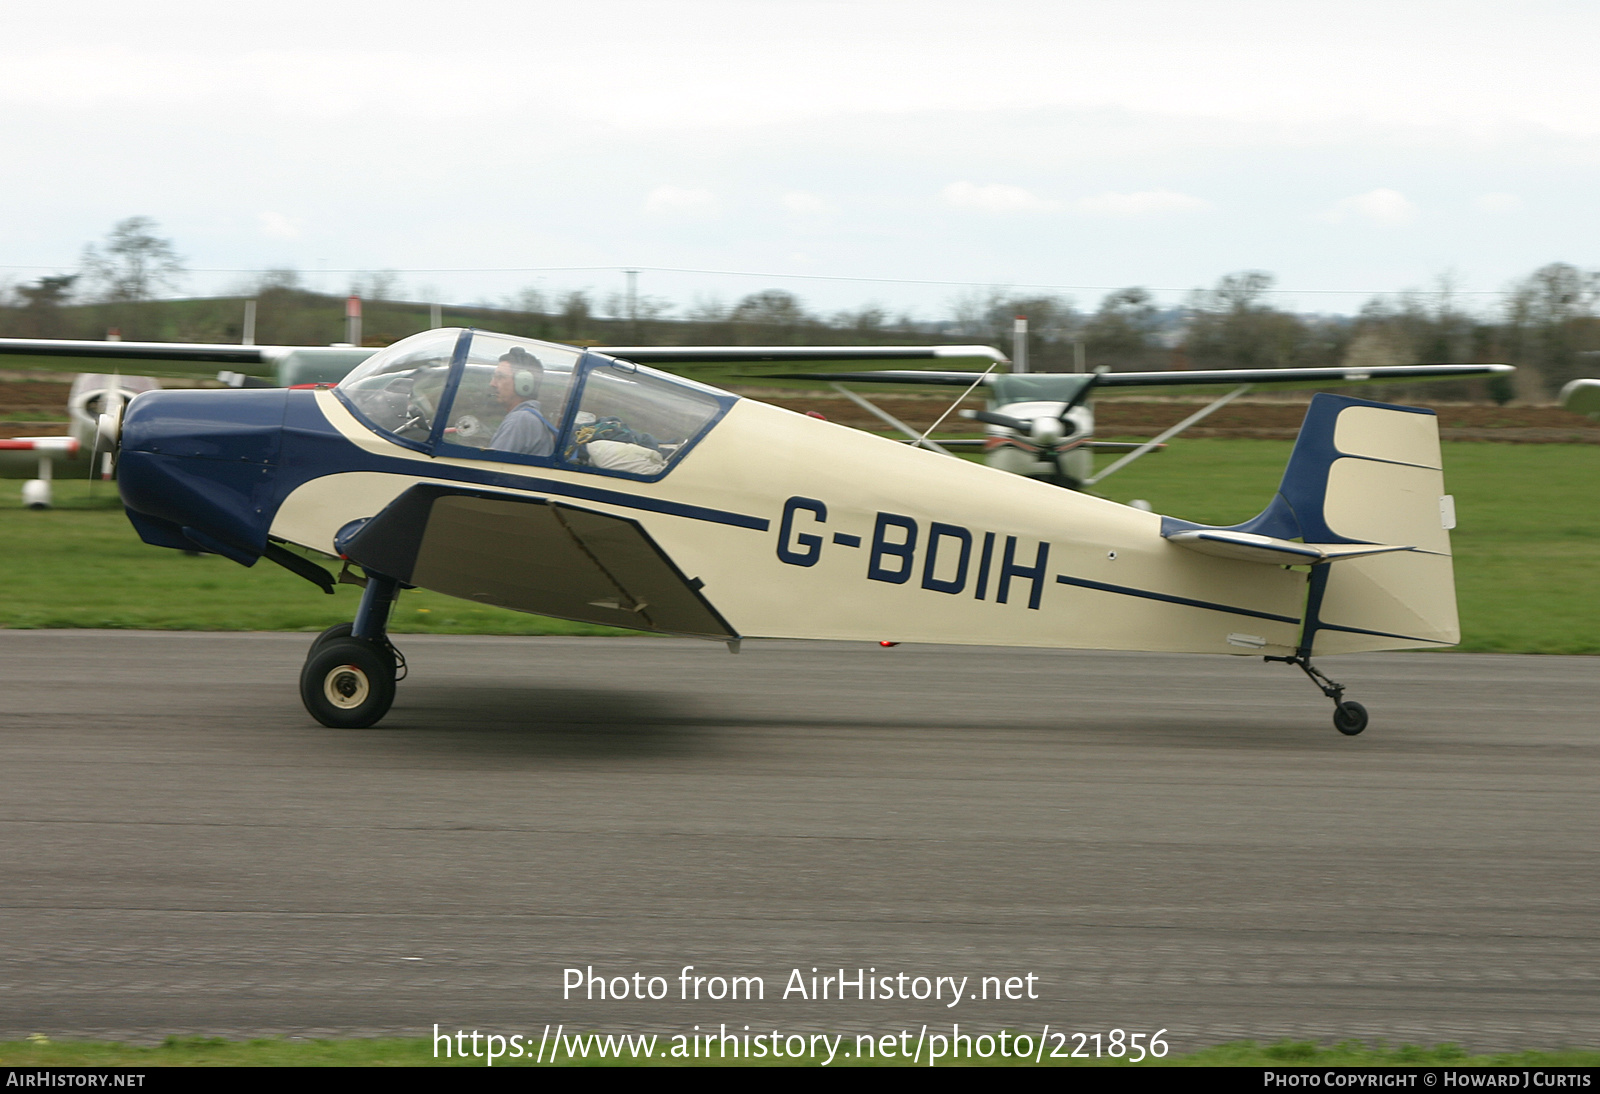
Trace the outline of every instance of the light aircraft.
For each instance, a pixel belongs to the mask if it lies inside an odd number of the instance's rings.
[[[21,497],[26,508],[47,509],[54,503],[52,483],[57,472],[74,477],[110,475],[110,451],[96,448],[99,415],[116,410],[139,393],[159,387],[159,381],[151,377],[81,373],[74,380],[67,399],[69,424],[66,436],[0,438],[0,478],[26,478]]]
[[[1459,640],[1450,551],[1453,503],[1444,493],[1436,421],[1432,412],[1322,393],[1313,398],[1278,492],[1254,520],[1218,528],[1138,510],[820,420],[665,373],[620,355],[471,330],[441,329],[413,336],[372,355],[334,388],[148,391],[102,422],[103,444],[117,446],[121,496],[137,533],[151,545],[217,553],[249,567],[265,557],[332,593],[336,580],[364,585],[355,619],[316,638],[300,674],[300,694],[310,714],[328,727],[369,727],[389,711],[403,663],[386,634],[398,592],[415,586],[520,611],[728,642],[770,637],[1250,654],[1300,667],[1333,702],[1337,729],[1350,736],[1366,728],[1367,711],[1311,663],[1314,654],[1450,646]],[[292,547],[343,564],[339,577]]]
[[[1559,397],[1561,406],[1568,410],[1600,420],[1600,379],[1575,379],[1564,385]]]
[[[1375,382],[1426,382],[1480,378],[1515,371],[1505,364],[1402,365],[1398,366],[1197,370],[1149,372],[1032,373],[933,371],[868,371],[774,374],[774,378],[830,381],[835,389],[904,432],[918,445],[941,451],[955,447],[983,447],[987,465],[1072,489],[1089,489],[1254,388],[1295,389],[1338,387]],[[843,384],[847,382],[952,386],[986,390],[988,409],[960,413],[987,426],[985,439],[932,441],[890,417]],[[1101,442],[1093,439],[1095,424],[1091,398],[1095,393],[1116,390],[1184,391],[1218,385],[1232,389],[1149,441],[1141,443]],[[1127,454],[1096,473],[1093,453],[1097,450],[1122,450]],[[609,353],[627,357],[628,349],[607,349]],[[718,351],[703,349],[694,351],[707,356]]]
[[[124,362],[169,373],[194,373],[197,368],[209,372],[220,363],[267,373],[271,380],[240,372],[222,373],[237,386],[283,386],[311,382],[336,382],[377,350],[352,347],[304,347],[219,344],[128,342],[117,340],[7,339],[0,339],[0,356]],[[23,488],[23,505],[36,509],[49,508],[53,501],[52,481],[59,474],[75,477],[108,477],[107,452],[95,445],[99,414],[114,412],[135,395],[161,386],[154,376],[82,373],[75,378],[68,397],[69,428],[67,436],[0,438],[0,478],[28,478]]]

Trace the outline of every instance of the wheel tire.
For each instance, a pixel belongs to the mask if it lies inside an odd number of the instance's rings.
[[[329,628],[319,634],[312,644],[308,653],[308,657],[328,641],[341,638],[349,638],[353,630],[353,623],[340,623]]]
[[[1365,707],[1357,701],[1346,701],[1338,704],[1334,717],[1334,723],[1339,732],[1348,736],[1360,735],[1368,725],[1368,714]]]
[[[301,674],[300,691],[305,708],[317,721],[331,728],[364,728],[376,724],[391,708],[395,690],[395,664],[390,652],[361,639],[342,637],[322,642],[312,648]]]

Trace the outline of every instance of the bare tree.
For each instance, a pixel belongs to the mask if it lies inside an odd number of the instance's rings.
[[[1273,308],[1263,301],[1274,280],[1271,275],[1261,271],[1247,271],[1222,277],[1215,289],[1195,291],[1190,297],[1186,349],[1195,364],[1204,368],[1260,368],[1287,367],[1303,364],[1309,331],[1297,316]]]
[[[815,336],[814,332],[823,326],[821,321],[807,311],[802,300],[794,294],[781,289],[769,289],[745,296],[733,308],[728,318],[733,325],[735,340],[744,344],[772,342],[791,344]]]
[[[29,337],[61,337],[65,329],[60,309],[68,300],[77,275],[63,275],[43,276],[31,285],[18,285],[14,291],[20,303],[21,335]]]
[[[559,301],[560,315],[565,338],[587,338],[593,311],[593,301],[585,290],[574,290],[564,294]]]
[[[1131,369],[1149,368],[1152,362],[1148,360],[1160,350],[1161,313],[1148,290],[1141,287],[1131,287],[1106,294],[1094,315],[1084,325],[1082,331],[1090,367],[1104,364]]]
[[[103,246],[86,245],[81,260],[83,275],[101,300],[116,302],[147,300],[177,287],[185,271],[170,241],[152,234],[159,227],[151,217],[135,216],[120,221],[112,228]]]
[[[403,295],[398,271],[391,269],[383,270],[367,271],[353,279],[350,288],[351,293],[368,301],[394,300]]]
[[[1014,296],[997,288],[967,294],[955,302],[954,312],[963,336],[1010,351],[1016,317],[1026,317],[1029,323],[1030,367],[1035,371],[1068,371],[1074,365],[1072,344],[1079,336],[1081,320],[1071,299],[1057,296]]]
[[[1515,363],[1523,367],[1517,377],[1526,396],[1548,395],[1581,373],[1579,353],[1600,348],[1600,321],[1595,314],[1600,303],[1600,271],[1585,272],[1565,263],[1552,263],[1540,268],[1515,287],[1507,306],[1507,331],[1516,352]]]
[[[537,286],[529,286],[505,298],[503,306],[509,310],[540,316],[547,314],[549,303],[544,293]],[[430,298],[438,295],[436,291],[431,294],[424,294]]]

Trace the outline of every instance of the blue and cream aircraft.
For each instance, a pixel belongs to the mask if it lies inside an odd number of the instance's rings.
[[[300,691],[309,713],[328,727],[372,726],[391,708],[400,659],[388,637],[389,614],[400,591],[416,586],[513,610],[737,643],[755,637],[906,641],[1255,655],[1301,667],[1334,703],[1336,728],[1352,736],[1366,727],[1367,712],[1311,664],[1313,655],[1448,646],[1459,640],[1449,544],[1454,505],[1445,493],[1433,413],[1324,393],[1314,396],[1278,492],[1254,520],[1217,528],[1142,511],[771,406],[649,368],[646,351],[593,351],[477,331],[446,329],[420,334],[372,354],[334,386],[243,390],[161,390],[136,396],[120,422],[106,415],[102,443],[116,448],[121,495],[136,531],[150,545],[217,553],[249,567],[266,558],[330,592],[339,578],[365,585],[355,619],[316,638],[301,672]]]

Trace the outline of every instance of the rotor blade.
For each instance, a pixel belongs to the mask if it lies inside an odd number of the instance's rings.
[[[1012,416],[985,410],[977,410],[963,413],[962,417],[1008,428],[1023,434],[1030,433],[1032,426],[1032,421],[1019,419]]]
[[[1090,379],[1071,399],[1065,406],[1058,418],[1065,423],[1071,410],[1086,402],[1095,387],[1109,371],[1108,366],[1100,366],[1095,369]]]
[[[101,400],[102,410],[97,419],[97,425],[88,473],[92,481],[97,474],[95,463],[103,447],[110,460],[111,478],[115,471],[115,461],[120,445],[120,431],[125,401],[123,395],[120,374],[114,374]]]
[[[112,384],[106,396],[109,401],[109,413],[112,423],[106,461],[107,466],[103,477],[108,479],[114,476],[117,457],[120,449],[120,431],[126,405],[119,372],[114,372]],[[96,473],[92,463],[89,470],[91,477]],[[99,444],[99,429],[96,433],[96,448]]]

